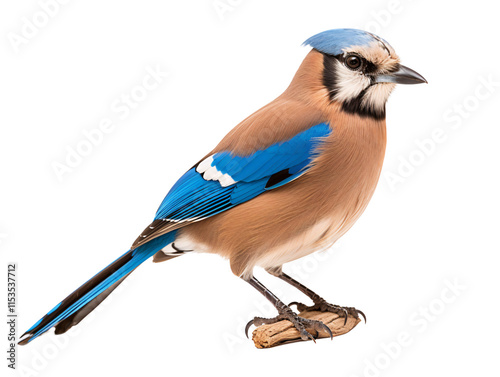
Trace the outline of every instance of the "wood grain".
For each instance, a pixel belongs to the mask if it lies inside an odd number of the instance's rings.
[[[299,331],[293,325],[290,321],[284,320],[274,324],[258,326],[252,333],[252,339],[257,348],[268,348],[291,343],[304,341],[300,337]],[[347,322],[344,327],[344,318],[335,313],[314,311],[305,311],[299,314],[303,318],[313,319],[321,321],[330,328],[334,337],[342,335],[352,330],[361,320],[350,315],[347,320]],[[313,330],[309,330],[313,336],[318,335],[318,338],[328,338],[329,336],[326,332],[318,334]]]

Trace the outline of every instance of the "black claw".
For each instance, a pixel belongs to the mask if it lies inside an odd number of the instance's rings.
[[[301,332],[301,338],[305,341],[307,341],[309,339],[316,343],[316,338],[310,333],[306,330],[303,330],[303,332]]]
[[[309,324],[316,332],[316,336],[314,337],[315,339],[319,338],[320,334],[320,332],[325,332],[329,335],[331,339],[333,339],[333,335],[329,327],[322,322],[323,321],[314,320],[310,320]]]
[[[318,337],[319,335],[319,330],[325,331],[330,337],[332,339],[333,339],[333,335],[330,329],[327,325],[320,321],[318,321],[317,325],[318,325],[320,329],[316,328],[317,333],[318,331]]]
[[[344,327],[347,323],[347,321],[349,313],[348,313],[347,309],[342,307],[342,309],[344,313]]]
[[[248,339],[249,339],[248,332],[249,328],[254,324],[254,319],[253,319],[249,321],[245,327],[245,334]]]
[[[329,335],[331,339],[332,341],[333,339],[333,334],[330,328],[324,324],[323,325],[326,331]]]
[[[366,325],[366,317],[364,313],[360,310],[356,309],[357,313],[361,315],[363,318]]]

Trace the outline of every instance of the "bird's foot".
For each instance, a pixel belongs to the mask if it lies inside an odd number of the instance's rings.
[[[344,317],[344,327],[347,322],[347,319],[349,315],[357,319],[358,319],[361,314],[366,324],[366,316],[362,311],[357,309],[353,307],[344,307],[328,303],[323,299],[319,299],[314,305],[310,306],[297,302],[293,302],[289,304],[289,306],[296,305],[298,312],[309,311],[313,311],[330,312],[335,313],[339,315],[339,317]]]
[[[333,335],[331,331],[323,322],[316,320],[312,320],[300,317],[289,308],[287,307],[280,311],[279,315],[273,318],[268,318],[256,317],[250,321],[248,323],[245,328],[245,333],[248,339],[248,331],[251,325],[260,326],[264,324],[272,324],[283,320],[287,320],[291,322],[299,332],[302,340],[311,340],[315,341],[320,331],[326,332],[333,340]],[[316,336],[312,335],[307,329],[316,331]]]

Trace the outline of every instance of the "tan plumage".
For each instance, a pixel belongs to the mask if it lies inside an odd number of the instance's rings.
[[[426,82],[417,72],[401,65],[393,49],[382,39],[370,33],[353,29],[334,29],[317,34],[305,42],[314,48],[307,56],[289,86],[281,96],[247,118],[232,130],[217,146],[182,177],[167,196],[153,222],[140,235],[129,250],[64,299],[21,337],[19,344],[26,344],[55,326],[57,335],[77,324],[106,298],[137,267],[152,256],[155,263],[169,260],[190,251],[215,253],[229,259],[233,273],[243,278],[276,307],[279,316],[269,319],[255,317],[246,327],[285,320],[291,320],[303,340],[314,339],[313,333],[325,332],[331,336],[331,331],[325,324],[300,317],[252,275],[253,267],[260,266],[305,294],[314,302],[311,307],[296,303],[298,310],[332,311],[347,320],[348,315],[366,317],[356,308],[333,305],[282,271],[283,264],[333,244],[351,227],[365,209],[374,191],[381,171],[386,145],[385,104],[396,83],[411,84]],[[307,157],[303,157],[304,133],[307,137]]]
[[[175,243],[178,248],[219,254],[229,259],[233,273],[244,278],[250,276],[254,265],[268,268],[277,267],[332,244],[351,227],[366,207],[373,193],[379,177],[384,156],[386,141],[385,120],[376,120],[342,112],[338,103],[329,101],[328,92],[322,82],[323,55],[313,49],[303,62],[288,89],[275,100],[247,118],[231,131],[210,154],[220,151],[233,150],[236,155],[247,155],[281,140],[285,140],[318,123],[328,122],[334,130],[322,146],[323,153],[315,160],[311,169],[298,179],[284,186],[259,196],[230,210],[202,221],[188,225],[180,230]]]

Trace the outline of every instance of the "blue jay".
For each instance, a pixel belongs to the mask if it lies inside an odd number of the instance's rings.
[[[175,183],[161,204],[152,223],[140,234],[129,250],[68,296],[29,329],[20,339],[19,344],[26,344],[55,326],[55,334],[60,334],[77,324],[98,305],[138,266],[153,256],[153,262],[162,262],[193,251],[218,254],[228,259],[233,273],[246,281],[272,302],[279,314],[273,319],[255,317],[247,326],[273,323],[282,320],[290,320],[306,341],[321,332],[331,335],[329,328],[321,322],[302,318],[257,280],[252,273],[256,265],[297,288],[312,299],[313,306],[294,303],[300,311],[307,309],[335,312],[343,317],[365,315],[355,308],[333,305],[282,271],[282,265],[332,245],[354,224],[366,207],[374,191],[381,171],[386,145],[385,104],[396,84],[414,84],[427,82],[420,74],[400,64],[400,60],[389,43],[372,33],[353,29],[333,29],[312,36],[303,43],[312,48],[302,63],[288,88],[277,98],[242,121],[211,151],[202,158]]]

